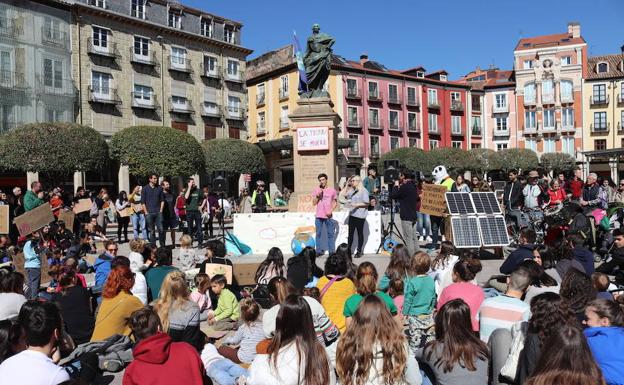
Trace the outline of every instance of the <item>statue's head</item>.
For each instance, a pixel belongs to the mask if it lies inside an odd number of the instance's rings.
[[[317,33],[320,32],[320,25],[318,24],[314,24],[312,27],[312,31],[313,33]]]

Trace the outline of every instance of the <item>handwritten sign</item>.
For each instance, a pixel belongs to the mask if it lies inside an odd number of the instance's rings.
[[[55,219],[52,213],[51,207],[49,203],[45,203],[15,218],[14,222],[21,236],[25,236],[37,231],[47,225]]]
[[[231,285],[232,283],[233,271],[233,267],[229,265],[213,263],[205,263],[205,273],[211,278],[218,274],[220,275],[224,275],[228,284]]]
[[[299,127],[297,130],[297,147],[298,151],[310,151],[329,150],[329,131],[328,127],[315,126],[317,127]]]
[[[128,217],[131,215],[130,212],[130,208],[125,208],[119,211],[118,210],[119,217],[123,218]]]
[[[423,193],[421,199],[421,205],[420,212],[430,215],[437,216],[443,216],[446,212],[446,204],[445,193],[447,192],[447,188],[445,186],[429,184],[423,184]]]
[[[85,199],[80,199],[75,205],[73,209],[73,213],[78,214],[90,210],[92,206],[92,200],[88,198],[83,198]]]
[[[8,234],[9,232],[9,206],[7,205],[1,205],[0,208],[0,234]]]
[[[58,217],[59,222],[60,221],[64,221],[66,228],[71,229],[72,229],[74,224],[75,214],[73,211],[65,210],[60,210]]]

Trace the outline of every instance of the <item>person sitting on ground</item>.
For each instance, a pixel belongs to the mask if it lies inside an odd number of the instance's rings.
[[[91,244],[91,236],[85,231],[83,231],[78,234],[78,237],[74,239],[70,247],[66,251],[65,255],[66,259],[72,258],[76,260],[77,264],[77,273],[85,273],[92,268],[86,259],[86,254],[91,252],[92,249]]]
[[[453,283],[453,268],[455,264],[459,259],[457,251],[451,241],[442,241],[440,247],[438,254],[431,264],[431,270],[428,274],[434,278],[435,283],[436,293],[439,295],[443,290],[445,288]]]
[[[128,320],[129,325],[136,343],[133,349],[133,360],[125,370],[123,377],[123,385],[167,385],[176,383],[194,385],[206,385],[210,383],[205,373],[204,365],[197,351],[187,343],[174,341],[168,334],[164,333],[159,316],[148,306],[132,313]]]
[[[563,278],[560,289],[560,294],[566,301],[578,319],[579,323],[585,321],[585,310],[589,303],[596,298],[596,292],[589,277],[580,271],[573,268],[569,270],[565,277]]]
[[[211,288],[213,293],[218,296],[218,300],[216,309],[208,315],[208,320],[214,330],[232,330],[236,328],[240,314],[239,305],[235,295],[230,290],[226,288],[227,281],[224,275],[217,274],[211,278]]]
[[[606,385],[601,369],[594,360],[588,344],[579,328],[569,325],[565,325],[554,332],[545,342],[540,355],[541,357],[533,374],[524,384],[529,385],[565,384],[570,385]]]
[[[20,326],[16,321],[8,320],[0,320],[0,364],[10,357],[26,349],[25,342],[21,337],[21,330]]]
[[[321,302],[332,322],[338,327],[341,332],[344,332],[346,325],[346,320],[344,314],[344,305],[347,299],[356,292],[355,286],[350,279],[345,277],[348,268],[346,260],[334,253],[327,258],[325,265],[325,275],[318,280],[316,287],[320,290]]]
[[[201,261],[199,273],[206,273],[206,264],[220,264],[224,265],[233,266],[232,261],[226,257],[227,252],[225,245],[222,241],[218,240],[212,240],[207,243],[206,248],[206,253],[204,261]]]
[[[190,235],[184,234],[180,239],[180,248],[178,256],[176,258],[176,264],[181,270],[185,272],[189,270],[194,269],[198,261],[195,253],[195,249],[191,246],[193,241]]]
[[[397,315],[400,320],[402,325],[404,320],[403,316],[404,298],[404,281],[395,279],[390,282],[390,285],[387,293],[392,299],[394,304],[397,309]]]
[[[204,347],[201,353],[201,359],[206,370],[206,374],[220,385],[234,385],[245,384],[246,378],[248,375],[248,371],[232,361],[219,354],[218,350],[212,343],[207,343]]]
[[[609,287],[611,283],[609,279],[608,275],[598,272],[594,272],[591,276],[592,284],[597,293],[597,299],[601,299],[614,300],[614,297],[612,293],[608,291]]]
[[[501,274],[510,275],[522,261],[534,258],[533,251],[535,249],[536,233],[530,229],[524,229],[520,231],[518,248],[511,253],[500,267],[499,270]]]
[[[490,336],[495,329],[505,329],[510,330],[513,323],[521,321],[528,321],[530,314],[530,305],[521,300],[528,287],[531,279],[529,271],[524,267],[519,267],[507,278],[507,289],[504,295],[488,298],[484,300],[479,310],[480,336],[484,342],[488,342]]]
[[[345,276],[353,281],[355,281],[356,274],[358,266],[353,262],[353,257],[350,249],[348,243],[342,243],[337,246],[335,254],[339,256],[347,261],[347,272]]]
[[[272,247],[269,251],[265,260],[259,265],[255,275],[255,283],[262,285],[266,285],[272,278],[280,276],[285,278],[287,270],[284,264],[284,259],[282,251],[276,247]]]
[[[394,248],[390,257],[390,261],[383,276],[381,278],[379,284],[379,290],[387,290],[391,281],[396,279],[405,280],[409,271],[411,262],[411,258],[406,247],[402,244],[397,244]]]
[[[416,359],[410,354],[407,341],[401,327],[393,320],[386,303],[377,295],[368,295],[363,298],[348,325],[346,332],[339,341],[336,356],[336,369],[341,384],[346,385],[369,384],[373,385],[390,384],[398,384],[421,385],[422,379]]]
[[[66,258],[64,262],[64,266],[69,268],[75,271],[76,275],[81,286],[85,288],[88,288],[86,281],[86,279],[83,274],[80,273],[78,268],[79,264],[77,260],[74,258]]]
[[[560,286],[555,279],[545,272],[544,268],[535,260],[524,260],[519,266],[525,267],[529,271],[530,277],[530,284],[525,294],[524,301],[525,302],[530,304],[533,297],[545,292],[551,292],[559,294]]]
[[[204,337],[200,329],[200,319],[199,315],[200,311],[198,305],[189,299],[189,292],[186,282],[186,278],[184,273],[180,271],[173,271],[166,275],[161,287],[159,298],[154,301],[153,307],[162,322],[163,330],[167,332],[171,337],[173,341],[180,342],[186,342],[192,345],[199,351],[201,351],[205,342]]]
[[[113,259],[117,256],[118,250],[118,246],[116,242],[110,240],[105,243],[105,252],[98,256],[93,265],[95,272],[95,288],[102,288],[111,270],[111,263]]]
[[[596,268],[596,271],[607,274],[614,274],[616,270],[624,271],[624,228],[619,228],[612,231],[613,238],[613,247],[610,254],[611,258]]]
[[[179,270],[172,266],[172,253],[171,249],[164,247],[159,247],[156,252],[157,266],[146,271],[145,277],[148,288],[149,299],[156,300],[159,296],[161,286],[166,276],[170,273]]]
[[[345,316],[347,328],[351,321],[351,319],[359,307],[362,300],[369,295],[376,295],[385,303],[393,317],[398,321],[399,319],[397,309],[391,297],[383,291],[377,291],[377,283],[378,275],[375,266],[370,262],[363,262],[358,267],[356,275],[356,287],[357,293],[349,297],[344,304],[343,316]]]
[[[119,265],[111,271],[102,291],[102,302],[99,308],[91,341],[101,341],[113,335],[117,334],[130,335],[130,330],[126,323],[126,319],[135,311],[143,307],[142,302],[136,297],[131,294],[130,290],[134,284],[134,276],[129,267],[123,265]]]
[[[5,384],[35,385],[44,384],[56,385],[70,380],[68,372],[63,368],[56,365],[60,356],[53,361],[53,355],[58,349],[58,345],[63,328],[63,322],[59,309],[54,303],[29,301],[27,306],[22,307],[18,319],[27,347],[27,349],[5,360],[0,366],[0,381]]]
[[[76,345],[89,342],[94,328],[94,318],[92,314],[91,299],[88,291],[80,283],[74,270],[69,267],[63,267],[59,274],[58,282],[60,291],[52,294],[52,301],[59,306],[67,333],[70,335]]]
[[[469,306],[461,299],[453,299],[440,308],[435,317],[435,340],[428,343],[422,351],[418,353],[418,358],[429,367],[434,377],[430,380],[435,384],[454,385],[482,385],[488,383],[488,363],[490,354],[487,346],[473,331]]]
[[[312,283],[323,275],[323,270],[316,265],[316,258],[317,256],[315,248],[307,246],[298,255],[289,259],[287,263],[287,279],[298,289],[302,289]]]
[[[16,319],[22,306],[27,300],[24,294],[23,287],[24,289],[24,276],[20,273],[15,271],[11,272],[9,271],[0,276],[0,320],[10,319],[8,320]]]
[[[206,321],[209,315],[212,311],[211,306],[212,304],[210,296],[208,292],[210,288],[211,284],[210,277],[206,274],[202,273],[198,273],[194,278],[194,283],[195,287],[190,294],[190,300],[197,303],[200,310],[200,321]]]
[[[252,362],[256,355],[256,347],[264,338],[264,332],[261,320],[259,320],[260,312],[260,305],[251,298],[245,298],[240,303],[241,318],[243,323],[234,334],[227,337],[223,340],[223,344],[218,350],[221,355],[238,364],[248,364]],[[227,345],[238,345],[237,349]]]
[[[415,352],[427,342],[433,338],[433,325],[434,327],[433,314],[437,297],[435,291],[435,284],[433,278],[427,275],[430,268],[430,258],[428,254],[424,252],[417,252],[412,258],[411,266],[408,272],[408,276],[404,283],[404,301],[403,314],[407,320],[409,329],[408,332],[410,349]]]
[[[580,262],[583,266],[585,274],[589,276],[594,272],[594,256],[592,252],[585,246],[586,240],[579,234],[573,234],[568,236],[568,241],[572,250],[573,258]]]
[[[473,331],[478,332],[479,330],[478,312],[484,300],[484,292],[474,281],[477,274],[482,270],[482,266],[480,260],[473,258],[462,260],[454,263],[452,277],[453,283],[445,288],[440,294],[436,307],[438,312],[449,301],[460,298],[469,306],[471,323],[472,323]]]
[[[594,358],[601,369],[607,384],[612,385],[624,383],[624,356],[621,354],[624,349],[624,313],[619,305],[613,301],[604,299],[595,299],[587,307],[585,311],[585,319],[584,324],[588,326],[584,331],[585,336]]]

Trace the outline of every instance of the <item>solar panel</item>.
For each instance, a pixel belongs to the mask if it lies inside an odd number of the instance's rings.
[[[502,214],[497,198],[494,192],[472,192],[471,195],[474,205],[477,214]]]
[[[452,234],[455,247],[460,248],[477,248],[481,247],[481,240],[479,236],[477,216],[468,216],[466,217],[451,217]]]
[[[484,216],[478,218],[480,231],[482,242],[484,247],[503,246],[507,246],[510,242],[504,217],[501,214],[496,216]]]
[[[450,214],[461,215],[471,214],[475,214],[475,209],[472,202],[470,198],[470,193],[450,192],[446,192],[446,199]]]

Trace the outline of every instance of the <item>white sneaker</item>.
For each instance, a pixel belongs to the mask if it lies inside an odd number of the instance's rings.
[[[246,385],[246,377],[243,375],[236,379],[236,385]]]
[[[419,239],[420,242],[422,242],[426,239],[422,236],[420,236]]]
[[[427,236],[426,241],[428,242],[432,242],[432,238],[429,236]]]

